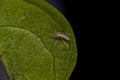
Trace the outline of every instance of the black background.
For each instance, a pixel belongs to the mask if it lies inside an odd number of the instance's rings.
[[[110,25],[111,27],[112,22],[109,21],[111,17],[110,16],[112,15],[108,15],[111,13],[111,7],[108,5],[112,5],[111,4],[107,5],[108,3],[109,2],[102,1],[78,0],[53,0],[54,1],[58,1],[58,3],[63,4],[63,9],[60,8],[61,11],[70,23],[74,32],[76,39],[78,53],[77,62],[76,66],[69,80],[97,80],[101,79],[100,80],[104,79],[103,76],[105,77],[107,75],[105,65],[108,63],[104,61],[106,60],[105,59],[107,58],[105,55],[110,49],[106,52],[104,51],[108,48],[107,47],[105,44],[110,40],[106,41],[105,40],[109,33],[106,32],[108,31],[108,30],[110,27],[106,29],[106,26]],[[107,12],[107,11],[109,8],[110,7],[110,12]],[[48,0],[51,1],[53,1],[52,0]],[[105,35],[106,33],[107,33],[107,35]],[[112,42],[108,43],[111,44],[111,43]],[[104,56],[105,56],[105,58],[104,60]],[[58,6],[57,8],[59,8]],[[105,33],[104,31],[105,29]],[[111,29],[110,31],[112,31]]]

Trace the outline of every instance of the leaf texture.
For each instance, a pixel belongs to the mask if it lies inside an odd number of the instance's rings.
[[[44,0],[0,0],[0,54],[2,62],[10,79],[11,80],[68,80],[73,70],[76,63],[77,53],[76,45],[74,35],[70,25],[68,22],[60,12]],[[53,33],[56,32],[61,32],[68,33],[69,35],[70,41],[56,40],[58,39],[53,38]]]

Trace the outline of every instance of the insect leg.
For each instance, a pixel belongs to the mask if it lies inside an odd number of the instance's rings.
[[[69,45],[63,40],[64,45],[68,48],[69,48]]]
[[[55,44],[56,46],[58,41],[56,39]]]

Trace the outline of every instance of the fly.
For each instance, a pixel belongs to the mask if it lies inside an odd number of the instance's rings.
[[[65,34],[61,32],[55,32],[53,35],[54,38],[58,39],[62,39],[68,41],[70,40],[68,36]]]
[[[69,41],[70,39],[67,35],[61,32],[54,32],[53,35],[54,38],[63,40],[63,41],[64,45],[68,47],[69,49],[69,46],[64,40]],[[54,43],[57,44],[57,41]]]

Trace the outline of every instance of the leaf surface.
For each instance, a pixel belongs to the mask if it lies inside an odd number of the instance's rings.
[[[76,61],[77,52],[76,47],[74,35],[69,23],[67,21],[62,14],[58,11],[52,6],[50,4],[43,0],[25,0],[27,1],[21,0],[0,0],[0,47],[0,51],[1,59],[4,65],[10,79],[11,80],[68,80],[74,68]],[[70,41],[66,41],[54,39],[52,34],[56,31],[59,32],[69,33]],[[55,44],[56,42],[57,40],[57,44]]]

